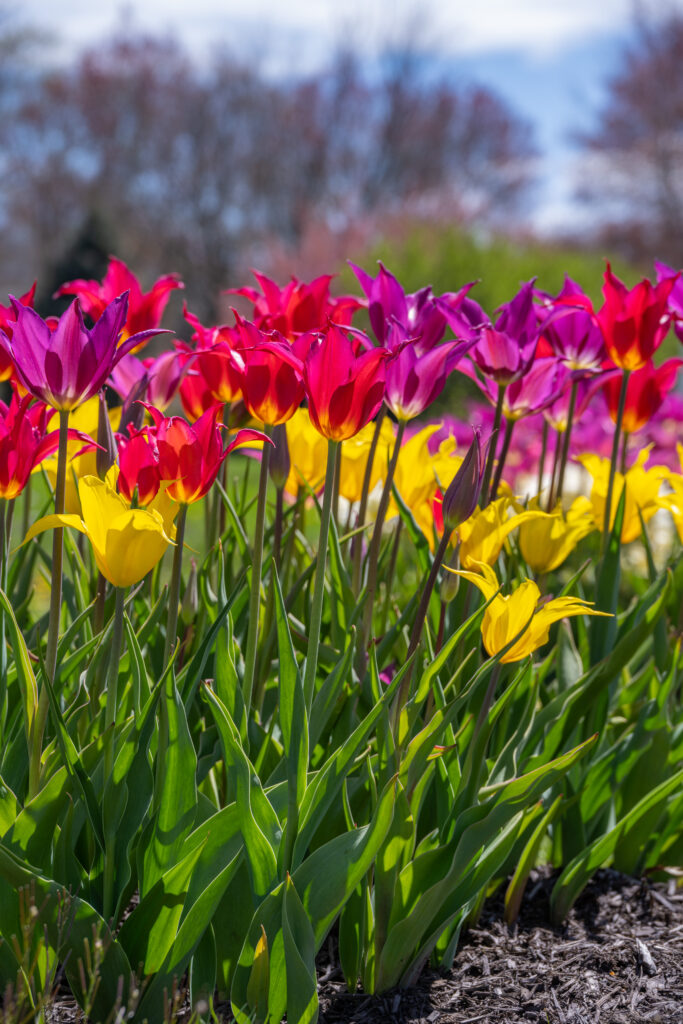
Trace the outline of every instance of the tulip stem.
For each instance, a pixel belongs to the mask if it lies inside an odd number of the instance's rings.
[[[616,474],[619,452],[619,444],[627,395],[628,383],[631,371],[624,369],[622,377],[617,416],[614,433],[606,498],[601,550],[603,554],[606,549],[611,523],[611,514],[613,499],[614,482]]]
[[[549,422],[544,418],[542,437],[542,444],[539,464],[537,488],[539,499],[543,488],[543,484],[547,451],[549,432]]]
[[[45,664],[47,679],[51,685],[55,678],[62,600],[63,529],[59,527],[53,531],[52,575],[47,646]],[[49,707],[49,699],[47,685],[41,687],[34,725],[33,739],[29,770],[29,799],[37,794],[39,785],[43,738]],[[59,437],[57,471],[55,489],[55,514],[60,515],[64,514],[67,460],[68,424],[69,414],[68,410],[59,409]]]
[[[552,511],[554,504],[554,497],[558,478],[559,466],[563,444],[562,430],[557,429],[555,435],[555,443],[552,470],[547,504],[546,509],[548,513]]]
[[[253,550],[252,551],[252,570],[249,609],[249,614],[243,683],[243,691],[247,717],[250,713],[254,685],[259,627],[261,588],[266,506],[269,475],[270,443],[264,443],[262,448]],[[265,433],[270,437],[270,426],[265,426]]]
[[[391,603],[393,591],[393,585],[401,536],[402,532],[403,521],[399,516],[397,520],[386,579],[385,583],[386,587],[382,617],[381,636],[386,632],[389,611]]]
[[[329,439],[325,482],[324,487],[312,604],[308,643],[303,684],[306,707],[310,711],[314,693],[320,638],[324,590],[326,561],[337,454],[341,442]]]
[[[506,418],[503,444],[498,461],[494,478],[492,483],[490,500],[493,501],[496,499],[499,487],[501,482],[503,470],[509,449],[514,427],[516,421],[513,419]]]
[[[9,540],[9,526],[7,522],[9,515],[9,501],[0,498],[0,588],[7,597],[7,568]],[[4,609],[0,609],[0,695],[4,707],[7,675],[6,625]],[[0,718],[0,735],[2,731],[2,718]]]
[[[407,424],[407,420],[400,420],[390,461],[388,466],[376,517],[368,554],[367,587],[364,610],[362,643],[359,650],[360,657],[364,654],[371,634],[375,595],[377,590],[377,577],[383,526],[390,501],[392,485],[404,435]]]
[[[574,418],[578,386],[578,381],[572,382],[566,425],[563,440],[562,450],[559,468],[556,492],[553,496],[553,505],[562,499],[564,480],[570,445],[570,441]]]
[[[628,449],[629,435],[627,431],[623,431],[623,436],[620,463],[620,472],[625,475],[627,468],[627,461]]]
[[[381,433],[381,429],[385,414],[385,407],[383,404],[377,416],[363,477],[357,522],[359,526],[363,525],[366,517],[371,478],[374,461]],[[363,534],[358,534],[352,541],[353,572],[352,579],[353,592],[357,595],[360,588],[361,569],[363,540]]]
[[[497,436],[501,425],[506,384],[498,384],[498,396],[496,406],[493,426],[491,435],[480,495],[480,507],[484,509],[490,502],[489,487],[492,475],[497,446]]]
[[[426,619],[430,601],[436,582],[439,570],[443,564],[450,539],[450,532],[445,530],[435,554],[427,582],[423,590],[411,633],[406,661],[410,659],[417,650],[421,639],[424,624]],[[414,662],[404,676],[397,696],[393,714],[394,728],[397,737],[401,710],[407,699],[414,669]]]
[[[279,486],[276,490],[275,519],[274,521],[273,544],[273,556],[275,565],[279,575],[281,565],[281,553],[283,526],[284,502],[284,488]]]
[[[174,552],[172,572],[170,584],[168,613],[163,665],[164,669],[168,666],[177,638],[177,626],[180,595],[182,561],[187,508],[187,504],[180,504],[177,520],[176,546]]]
[[[122,648],[124,621],[125,588],[115,587],[116,594],[112,641],[106,688],[103,779],[103,792],[113,772],[115,744],[115,727],[117,704],[118,679]],[[116,837],[115,833],[107,836],[105,846],[103,889],[103,917],[107,922],[112,912],[115,860],[115,845]]]

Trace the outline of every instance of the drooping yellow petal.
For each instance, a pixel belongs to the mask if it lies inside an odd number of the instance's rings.
[[[538,499],[534,498],[530,503],[530,511],[539,512],[538,518],[524,520],[519,532],[519,544],[522,555],[530,568],[537,574],[553,571],[563,563],[582,538],[595,529],[592,512],[592,506],[586,497],[578,497],[565,515],[559,503],[551,514],[543,513],[538,508]]]
[[[467,568],[476,568],[477,564],[483,562],[492,566],[499,556],[504,542],[508,535],[524,523],[537,519],[546,514],[539,511],[529,510],[512,516],[508,514],[513,505],[509,497],[505,496],[490,503],[483,509],[477,509],[470,518],[460,525],[457,532],[461,543],[460,550],[461,563]]]
[[[39,534],[47,530],[62,527],[70,527],[76,529],[82,533],[87,534],[87,530],[79,515],[72,514],[50,514],[36,521],[29,529],[23,542],[26,543]]]

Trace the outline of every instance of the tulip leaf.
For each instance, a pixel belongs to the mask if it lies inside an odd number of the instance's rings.
[[[315,965],[315,938],[311,924],[291,878],[288,874],[284,887],[282,905],[282,929],[287,988],[287,1024],[315,1024],[318,1017],[318,1001]]]
[[[94,1020],[105,1020],[110,1018],[113,1008],[126,1005],[131,982],[131,967],[120,942],[113,938],[105,921],[86,901],[68,893],[64,888],[21,861],[0,843],[0,876],[18,892],[24,888],[30,893],[38,912],[38,925],[46,930],[51,945],[61,960],[72,992],[82,1006],[85,1002],[87,994],[82,985],[79,962],[90,962],[85,954],[88,947],[91,960],[95,958],[93,943],[99,939],[101,944],[94,995],[90,997],[90,1017]],[[7,935],[19,932],[13,915],[17,912],[9,900],[1,899],[0,904],[0,933]],[[84,975],[86,987],[91,979]]]
[[[683,768],[653,789],[644,797],[608,832],[592,843],[568,864],[564,868],[553,889],[550,902],[552,919],[557,924],[564,919],[596,869],[607,863],[613,855],[619,844],[627,839],[631,830],[637,827],[641,819],[652,812],[660,814],[664,804],[671,794],[676,792],[683,783]]]
[[[279,820],[264,791],[257,773],[240,744],[236,729],[226,708],[210,687],[205,686],[203,691],[207,699],[217,725],[221,739],[227,772],[232,780],[252,883],[254,898],[261,899],[272,889],[277,873],[277,854],[282,832]]]
[[[159,745],[157,753],[157,771],[154,790],[154,802],[155,812],[149,837],[142,852],[140,878],[140,893],[143,898],[161,877],[184,855],[184,842],[194,824],[197,808],[196,774],[197,760],[183,705],[176,687],[171,663],[166,673],[162,687],[160,711]]]
[[[625,513],[627,488],[623,485],[618,503],[613,526],[608,539],[603,559],[598,569],[596,584],[596,609],[616,616],[621,575],[621,538]],[[591,660],[594,664],[606,655],[613,645],[616,634],[616,618],[594,617],[591,623]]]
[[[352,670],[356,634],[354,626],[352,627],[344,650],[333,670],[327,677],[315,695],[310,713],[309,732],[309,739],[311,748],[321,741],[323,732],[327,725],[346,682],[349,678]]]
[[[235,614],[240,612],[248,598],[248,593],[244,586],[244,573],[228,600],[223,606],[202,641],[187,669],[182,684],[185,707],[189,711],[193,698],[217,636],[223,625],[224,620],[236,602],[239,604]]]
[[[512,925],[517,919],[521,903],[529,876],[537,861],[540,846],[549,826],[557,815],[562,801],[561,793],[548,808],[528,840],[511,879],[506,890],[504,904],[504,919],[508,925]]]
[[[0,589],[0,606],[5,614],[10,636],[11,646],[18,673],[18,679],[21,691],[25,733],[28,747],[30,749],[33,732],[33,725],[38,703],[38,686],[29,657],[26,643],[17,623],[11,603],[4,592]]]

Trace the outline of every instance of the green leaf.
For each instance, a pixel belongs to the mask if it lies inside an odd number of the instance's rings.
[[[551,914],[554,922],[561,922],[565,917],[594,872],[612,857],[617,846],[638,823],[643,816],[661,807],[670,795],[676,791],[683,782],[683,768],[670,778],[657,786],[634,807],[607,833],[594,842],[566,866],[555,884],[551,897]]]
[[[141,897],[145,896],[163,875],[184,856],[184,842],[194,824],[197,807],[196,775],[197,759],[188,726],[184,707],[175,684],[172,667],[168,668],[163,686],[160,714],[159,747],[157,754],[157,773],[154,792],[155,813],[150,837],[142,854],[142,866],[140,882]]]
[[[621,537],[624,518],[626,495],[626,486],[622,486],[614,521],[603,559],[599,567],[596,582],[596,609],[615,616],[617,611],[621,571]],[[616,633],[616,618],[594,617],[591,622],[591,661],[593,665],[606,655],[613,646]]]
[[[251,875],[253,892],[256,899],[262,899],[273,887],[277,874],[277,855],[282,831],[279,820],[264,791],[257,773],[240,745],[235,726],[226,708],[210,687],[205,686],[203,691],[207,699],[218,728],[224,753],[226,768],[233,784],[247,859]]]
[[[282,926],[287,985],[287,1024],[315,1024],[318,1017],[318,1001],[315,965],[315,938],[311,924],[291,878],[288,874],[285,884],[282,903]]]
[[[512,925],[516,921],[523,896],[529,876],[537,861],[539,849],[549,826],[554,819],[560,807],[562,800],[562,793],[555,799],[541,819],[526,844],[505,894],[505,905],[504,918],[508,925]]]

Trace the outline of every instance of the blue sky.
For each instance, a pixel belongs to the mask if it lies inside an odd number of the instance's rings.
[[[575,223],[580,214],[574,199],[576,166],[580,156],[571,134],[590,126],[602,99],[605,79],[618,66],[621,49],[629,34],[633,5],[631,0],[476,0],[349,0],[250,0],[248,5],[242,0],[134,0],[123,7],[115,3],[96,5],[88,0],[24,0],[20,10],[27,23],[40,24],[49,34],[51,59],[66,60],[82,46],[98,41],[116,24],[126,21],[141,28],[173,32],[201,60],[216,45],[225,45],[263,63],[274,74],[311,70],[323,64],[340,35],[369,56],[409,24],[418,46],[458,80],[490,85],[533,124],[541,153],[532,220],[539,230],[548,231]],[[683,0],[669,0],[669,7],[683,9]],[[655,10],[662,10],[661,0],[651,0]]]

